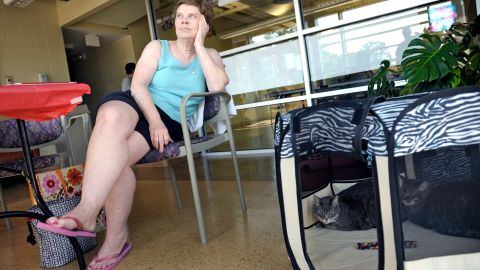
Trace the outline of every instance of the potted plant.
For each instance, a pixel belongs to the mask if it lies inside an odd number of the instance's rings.
[[[396,88],[393,81],[387,80],[390,74],[398,72],[391,68],[388,60],[382,61],[379,70],[371,80],[368,86],[368,95],[383,95],[388,97],[428,91],[432,91],[444,88],[453,88],[466,85],[480,85],[480,16],[478,16],[470,23],[454,23],[448,31],[434,33],[427,30],[419,37],[412,40],[402,54],[401,71],[403,77],[407,82],[405,86],[400,90]]]

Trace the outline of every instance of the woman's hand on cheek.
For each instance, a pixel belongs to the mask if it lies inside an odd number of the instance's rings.
[[[170,138],[168,130],[163,123],[163,122],[151,125],[150,126],[150,132],[152,143],[155,149],[156,149],[160,152],[163,152],[164,148],[164,145],[168,145],[171,141],[172,143],[174,141]]]
[[[198,27],[198,30],[195,39],[195,45],[198,46],[203,46],[204,42],[205,39],[209,31],[209,26],[207,23],[204,15],[201,15]]]

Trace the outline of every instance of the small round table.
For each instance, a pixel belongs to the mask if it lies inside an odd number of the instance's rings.
[[[35,200],[44,214],[40,214],[26,211],[10,211],[0,212],[0,219],[15,217],[24,217],[37,219],[43,222],[54,214],[48,208],[42,197],[41,193],[35,180],[35,173],[33,161],[30,152],[30,148],[25,124],[25,120],[34,121],[42,121],[54,119],[62,115],[65,115],[73,110],[76,106],[82,102],[82,95],[90,93],[90,87],[84,83],[26,83],[0,86],[0,121],[11,118],[16,119],[23,150],[27,172],[19,171],[0,166],[0,170],[5,170],[16,173],[23,174],[32,188]],[[75,251],[80,269],[85,269],[86,265],[81,248],[75,237],[68,237]]]

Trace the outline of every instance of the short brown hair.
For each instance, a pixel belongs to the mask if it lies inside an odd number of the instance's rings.
[[[176,17],[176,13],[179,6],[183,4],[194,6],[195,6],[199,9],[201,14],[205,16],[206,21],[210,28],[211,29],[213,29],[213,21],[214,17],[213,10],[213,4],[211,0],[177,0],[175,6],[173,14],[175,19]]]

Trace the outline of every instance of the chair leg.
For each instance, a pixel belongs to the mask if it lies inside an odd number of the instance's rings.
[[[0,203],[3,210],[4,211],[8,211],[7,206],[5,199],[5,198],[1,184],[0,185]],[[6,223],[8,229],[12,229],[13,226],[12,225],[10,218],[7,218],[5,219]]]
[[[63,152],[61,153],[60,154],[60,165],[59,163],[60,168],[65,168],[71,166],[69,165],[70,163],[68,155],[70,154]]]
[[[233,137],[233,132],[228,119],[227,128],[227,130],[229,138],[230,148],[231,151],[233,164],[236,177],[237,187],[239,193],[240,199],[241,208],[242,210],[246,210],[246,205],[245,201],[243,188],[240,176],[238,162],[236,154],[235,145]]]
[[[208,196],[210,197],[212,196],[212,192],[210,174],[208,165],[208,161],[206,157],[205,157],[202,152],[201,156],[203,165],[203,166],[205,181],[206,183]]]
[[[176,181],[176,177],[174,173],[172,165],[170,160],[167,160],[168,164],[169,172],[171,177],[174,190],[176,198],[178,208],[180,209],[183,208],[183,205],[181,201],[177,185]]]
[[[83,129],[86,146],[87,146],[90,139],[90,136],[92,132],[92,128],[90,120],[90,115],[86,113],[82,115]]]
[[[70,166],[74,165],[75,161],[73,155],[71,144],[70,135],[69,137],[68,130],[66,135],[67,137],[67,141],[65,143],[67,150],[68,155],[67,159],[68,163],[67,167]]]
[[[207,241],[203,216],[200,198],[198,187],[198,183],[195,170],[195,166],[193,158],[193,153],[192,155],[191,151],[187,151],[187,160],[188,164],[191,183],[192,187],[192,191],[194,199],[195,206],[199,231],[200,235],[201,243],[205,245],[207,244]]]

